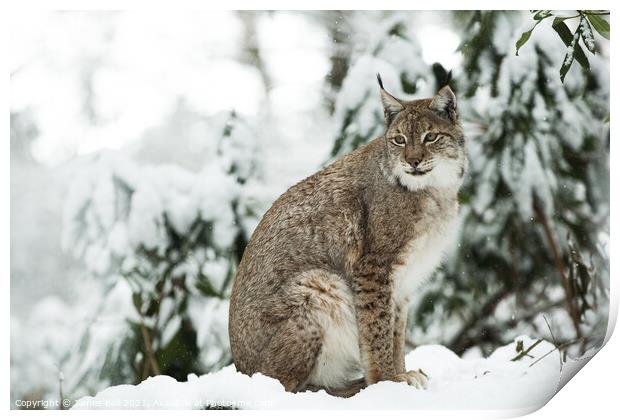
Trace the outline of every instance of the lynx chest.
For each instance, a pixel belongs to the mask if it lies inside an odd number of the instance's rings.
[[[394,297],[398,303],[408,300],[418,287],[429,278],[441,263],[447,251],[455,245],[458,226],[457,208],[456,204],[454,210],[435,220],[432,226],[428,227],[423,234],[417,235],[411,239],[401,251],[392,268],[391,276],[394,287]]]

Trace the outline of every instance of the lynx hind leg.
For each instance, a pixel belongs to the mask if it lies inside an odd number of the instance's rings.
[[[338,275],[321,270],[312,270],[300,274],[289,283],[283,301],[282,311],[287,315],[264,353],[266,357],[261,372],[280,380],[288,391],[295,392],[307,389],[312,386],[323,388],[337,388],[350,382],[350,372],[355,363],[359,364],[359,353],[356,333],[352,335],[349,328],[341,328],[347,323],[355,327],[355,318],[351,319],[352,310],[347,309],[351,301],[346,284]]]
[[[305,387],[321,347],[322,341],[322,330],[318,324],[306,310],[298,308],[299,313],[292,314],[289,318],[283,321],[262,353],[264,357],[262,365],[259,371],[268,376],[278,379],[288,392],[297,392]]]
[[[309,384],[324,388],[331,393],[336,393],[341,390],[347,393],[359,391],[359,387],[350,385],[364,375],[361,369],[357,324],[352,296],[348,286],[342,277],[332,273],[316,270],[307,273],[300,285],[306,288],[311,289],[316,297],[317,319],[322,328],[323,334],[322,346],[309,380]]]

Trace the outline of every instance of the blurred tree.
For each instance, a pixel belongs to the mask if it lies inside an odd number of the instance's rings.
[[[89,272],[105,285],[104,297],[84,333],[80,345],[63,367],[69,393],[93,392],[105,386],[123,383],[138,383],[150,375],[165,374],[184,381],[189,373],[203,373],[230,363],[226,324],[230,281],[247,240],[246,219],[254,217],[241,189],[258,170],[253,145],[254,135],[251,128],[234,113],[212,117],[209,130],[220,133],[217,152],[204,171],[194,174],[179,167],[141,166],[119,156],[105,154],[92,158],[79,169],[82,178],[71,187],[65,214],[65,248],[84,261]],[[103,330],[99,321],[111,312],[121,313],[109,335]]]
[[[16,161],[23,162],[32,162],[33,160],[31,149],[33,141],[38,137],[39,131],[32,114],[33,113],[28,110],[21,112],[10,112],[10,147],[12,162],[17,163]]]
[[[273,87],[273,82],[262,55],[257,30],[257,24],[258,12],[254,11],[236,11],[243,27],[243,45],[240,51],[239,61],[246,64],[253,66],[259,71],[265,92],[266,98]]]
[[[421,63],[420,51],[409,30],[410,21],[390,15],[376,15],[376,36],[362,54],[355,55],[336,103],[335,119],[339,129],[335,137],[332,156],[340,156],[379,135],[383,129],[380,104],[376,92],[374,73],[380,71],[388,87],[401,97],[411,94],[424,98],[448,82],[457,93],[468,139],[470,159],[470,172],[462,192],[462,225],[458,246],[445,265],[416,297],[411,314],[411,342],[439,342],[447,345],[460,354],[470,347],[479,347],[486,353],[522,333],[558,340],[562,343],[599,344],[605,333],[607,315],[605,303],[596,301],[607,285],[607,260],[599,251],[599,236],[608,232],[608,173],[609,128],[603,121],[608,112],[608,62],[598,55],[593,57],[589,71],[567,74],[563,84],[556,71],[564,58],[563,42],[554,34],[538,33],[516,57],[513,49],[527,15],[515,12],[455,12],[456,26],[462,28],[463,71],[453,80],[440,64],[434,64],[431,69]],[[541,314],[547,314],[551,321],[551,333]],[[567,236],[575,243],[570,248]]]
[[[594,31],[606,39],[610,40],[610,26],[603,16],[609,15],[609,11],[578,10],[568,15],[562,12],[558,13],[550,10],[532,10],[532,17],[535,22],[532,28],[522,33],[515,45],[516,49],[515,55],[518,55],[519,49],[523,47],[531,37],[533,32],[539,24],[549,18],[553,17],[552,26],[566,46],[566,54],[560,68],[560,77],[562,82],[575,60],[584,69],[589,71],[589,61],[581,45],[591,54],[596,54],[597,50],[596,42],[594,36]],[[574,31],[570,30],[566,23],[574,19],[578,19],[576,27]]]
[[[76,272],[69,257],[60,248],[61,223],[60,210],[62,203],[63,192],[61,188],[59,171],[41,164],[32,155],[32,146],[39,138],[40,132],[31,109],[10,113],[10,264],[11,352],[10,356],[11,382],[10,392],[12,406],[17,399],[37,401],[57,396],[59,363],[67,355],[59,335],[64,333],[71,334],[73,326],[62,316],[68,305],[56,296],[62,294],[71,302],[76,294],[74,289]],[[66,336],[65,341],[72,340]]]
[[[471,346],[481,346],[486,353],[518,334],[540,335],[563,342],[578,342],[582,346],[600,344],[605,332],[607,317],[606,306],[595,308],[596,297],[608,282],[607,262],[599,250],[600,234],[608,231],[609,128],[603,121],[608,112],[607,61],[593,57],[591,71],[569,74],[562,84],[556,70],[564,57],[560,41],[552,34],[539,32],[516,57],[512,49],[523,21],[522,14],[498,12],[471,12],[462,35],[463,71],[457,81],[463,118],[467,128],[470,165],[468,180],[462,191],[462,227],[459,246],[446,268],[429,287],[415,314],[415,324],[425,326],[438,321],[459,326],[445,338],[448,345],[459,354]],[[581,252],[588,256],[588,266],[598,268],[596,277],[585,267],[582,278],[574,279],[567,267],[582,263]],[[552,332],[539,321],[542,313],[550,315]],[[570,248],[567,237],[571,237],[575,244]]]
[[[380,134],[383,129],[383,110],[378,97],[378,87],[375,74],[380,71],[387,88],[396,95],[403,98],[416,94],[429,94],[433,84],[430,68],[424,63],[421,54],[421,49],[415,37],[415,32],[410,15],[401,13],[382,13],[376,12],[356,16],[351,22],[354,32],[359,28],[358,37],[365,33],[367,38],[365,48],[352,56],[351,63],[335,103],[334,119],[337,131],[336,137],[331,153],[332,158],[338,157],[351,151]]]
[[[326,106],[329,112],[333,113],[335,109],[335,103],[338,93],[342,89],[342,84],[348,72],[353,51],[354,45],[354,38],[353,21],[356,11],[348,11],[335,10],[331,11],[322,11],[311,14],[321,25],[325,27],[331,44],[329,53],[330,69],[326,77],[326,88],[324,94]]]

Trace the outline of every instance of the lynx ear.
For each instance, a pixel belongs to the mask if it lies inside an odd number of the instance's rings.
[[[380,74],[377,73],[377,80],[379,84],[382,104],[383,104],[385,120],[386,120],[386,125],[390,125],[396,115],[397,114],[404,109],[404,107],[401,102],[390,94],[384,89],[382,80]]]
[[[431,101],[430,108],[436,111],[449,118],[453,122],[457,122],[458,118],[458,112],[456,99],[455,95],[448,85],[441,88]]]

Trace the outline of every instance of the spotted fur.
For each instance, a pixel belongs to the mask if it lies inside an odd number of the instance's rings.
[[[452,242],[458,209],[457,196],[467,165],[463,132],[459,123],[455,97],[449,87],[442,88],[434,98],[406,102],[393,97],[380,85],[381,99],[385,109],[386,129],[384,134],[292,187],[275,201],[255,230],[239,265],[231,295],[229,329],[233,360],[238,370],[249,375],[258,372],[279,379],[288,391],[323,388],[336,395],[349,396],[365,386],[382,380],[404,381],[415,386],[423,386],[426,378],[418,372],[405,372],[404,347],[407,307],[410,297],[438,266],[445,250]]]

